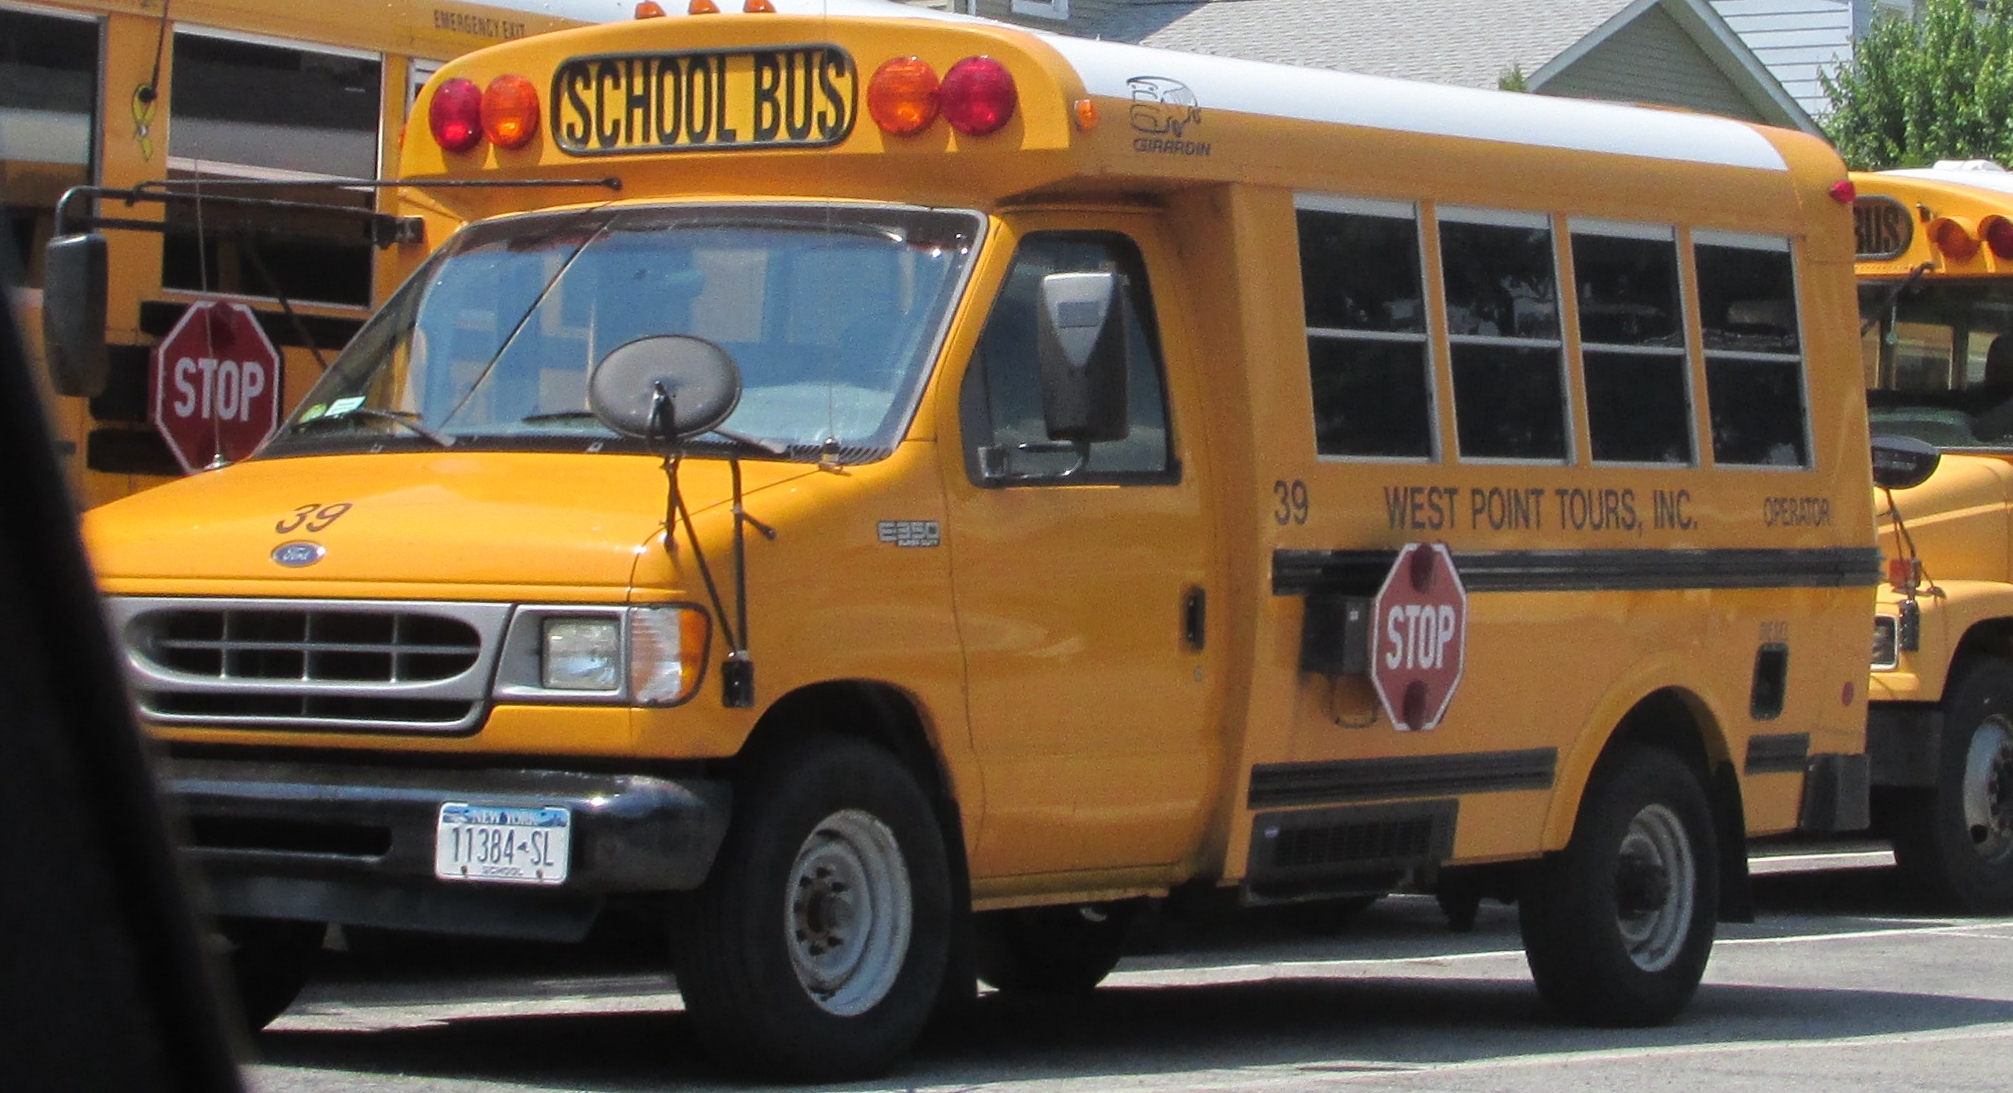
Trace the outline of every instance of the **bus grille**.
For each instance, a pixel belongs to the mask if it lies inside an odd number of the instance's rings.
[[[211,610],[165,611],[150,620],[152,642],[146,653],[167,671],[226,679],[329,681],[361,683],[433,682],[457,676],[475,664],[481,652],[481,638],[467,621],[419,614],[334,611]]]
[[[509,609],[508,605],[417,602],[208,599],[113,597],[108,603],[143,716],[158,723],[241,727],[440,732],[473,729],[482,716]]]

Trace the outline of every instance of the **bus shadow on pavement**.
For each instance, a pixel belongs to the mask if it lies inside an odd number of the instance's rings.
[[[1033,1000],[983,996],[968,1021],[928,1036],[910,1062],[882,1081],[835,1087],[849,1089],[955,1088],[1011,1081],[1115,1078],[1268,1069],[1309,1074],[1396,1071],[1619,1051],[1709,1049],[1715,1045],[1822,1043],[1881,1035],[1940,1032],[2013,1021],[2013,1002],[1874,990],[1705,985],[1684,1017],[1668,1027],[1634,1030],[1595,1030],[1560,1025],[1544,1010],[1529,982],[1509,979],[1303,977],[1196,986],[1107,986],[1085,997]],[[661,1012],[454,1018],[429,1027],[367,1032],[269,1031],[260,1037],[259,1052],[270,1066],[482,1080],[590,1091],[733,1088],[743,1083],[706,1061],[681,1013]],[[253,1074],[252,1089],[286,1088],[283,1074]]]

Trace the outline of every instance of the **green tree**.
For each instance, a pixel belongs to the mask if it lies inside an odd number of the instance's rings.
[[[1858,41],[1853,59],[1819,78],[1834,107],[1820,123],[1851,168],[1868,170],[1927,165],[1939,159],[2006,159],[2013,154],[2013,0],[1925,0],[1916,19],[1883,14]]]

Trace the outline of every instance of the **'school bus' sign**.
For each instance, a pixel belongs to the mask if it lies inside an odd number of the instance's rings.
[[[814,147],[839,143],[851,133],[857,112],[857,68],[846,51],[826,44],[743,52],[686,52],[571,58],[557,68],[552,89],[554,139],[561,150],[576,156],[743,147]]]

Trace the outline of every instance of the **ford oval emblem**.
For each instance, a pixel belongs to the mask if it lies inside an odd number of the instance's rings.
[[[297,540],[281,544],[272,551],[271,557],[279,565],[290,568],[300,568],[312,565],[322,559],[327,551],[320,543],[309,541]]]

